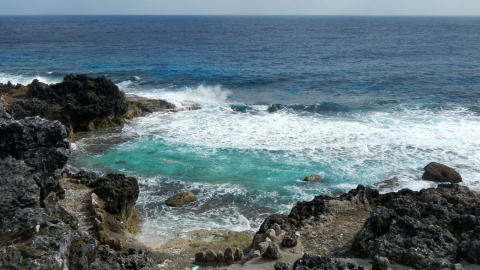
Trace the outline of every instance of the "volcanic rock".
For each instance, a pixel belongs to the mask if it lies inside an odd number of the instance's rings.
[[[462,181],[462,178],[458,172],[452,168],[442,164],[434,162],[430,162],[424,169],[425,171],[421,179],[439,182],[445,182],[458,183]]]
[[[167,199],[165,203],[166,203],[166,205],[174,207],[179,207],[193,202],[197,200],[196,196],[191,192],[182,192],[184,193],[179,193]]]

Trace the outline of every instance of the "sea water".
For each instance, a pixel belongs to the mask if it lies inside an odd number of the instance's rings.
[[[273,213],[287,213],[297,200],[311,200],[316,195],[334,193],[396,177],[398,184],[383,191],[405,188],[419,189],[435,185],[421,179],[422,168],[431,161],[441,162],[456,168],[463,176],[465,185],[480,191],[480,17],[414,17],[226,16],[2,16],[0,22],[0,82],[28,83],[35,78],[48,83],[59,82],[66,73],[85,73],[94,76],[106,75],[129,95],[166,99],[176,105],[179,111],[153,114],[132,120],[122,128],[98,132],[75,143],[70,168],[129,174],[139,179],[141,191],[138,203],[143,219],[139,239],[146,241],[166,241],[181,232],[199,229],[255,230],[266,216]],[[180,208],[167,207],[164,203],[168,197],[180,191],[192,191],[199,197],[196,203]],[[310,174],[319,174],[325,181],[307,183],[301,180]],[[186,110],[191,102],[200,105],[200,110]]]

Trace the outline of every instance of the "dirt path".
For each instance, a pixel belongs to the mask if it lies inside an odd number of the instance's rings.
[[[59,204],[72,214],[75,215],[78,220],[79,224],[79,230],[88,232],[89,234],[94,232],[93,222],[93,218],[90,213],[89,209],[91,194],[92,190],[85,185],[73,183],[69,178],[61,178],[60,182],[62,186],[65,190],[65,199],[59,201]]]

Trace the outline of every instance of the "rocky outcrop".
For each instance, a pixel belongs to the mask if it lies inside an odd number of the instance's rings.
[[[390,263],[404,265],[418,269],[457,269],[464,263],[480,264],[480,196],[466,187],[455,184],[441,184],[436,188],[425,189],[417,192],[406,189],[396,192],[381,194],[376,190],[368,187],[359,186],[355,189],[335,197],[321,195],[308,202],[298,202],[292,209],[289,215],[272,215],[266,219],[254,237],[250,250],[250,254],[258,253],[263,255],[268,247],[280,243],[282,252],[294,256],[301,252],[311,253],[297,262],[293,269],[335,269],[338,268],[322,268],[331,263],[331,256],[346,258],[359,257],[374,260],[371,266],[377,269],[388,269]],[[450,180],[461,178],[448,168],[447,173],[437,173]],[[442,171],[446,167],[434,165],[435,171]],[[425,170],[430,171],[429,165]]]
[[[179,193],[167,199],[165,203],[166,203],[166,205],[174,207],[179,207],[196,201],[197,199],[194,193],[190,192],[181,192],[183,193]]]
[[[322,177],[318,175],[311,175],[306,177],[302,180],[306,182],[310,182],[323,181]]]
[[[30,116],[39,116],[51,120],[58,120],[64,124],[71,138],[74,133],[90,131],[122,124],[125,120],[151,112],[175,109],[174,105],[162,100],[135,99],[131,100],[127,99],[114,83],[104,77],[92,78],[85,75],[67,75],[61,83],[48,85],[35,80],[27,86],[18,86],[7,92],[4,96],[8,111],[16,119],[21,119]],[[3,84],[3,88],[8,87]]]
[[[442,164],[435,162],[430,162],[424,169],[425,171],[421,179],[439,182],[445,182],[458,183],[462,181],[462,178],[459,173],[452,168]]]
[[[385,257],[392,261],[420,269],[434,269],[449,268],[460,259],[473,263],[480,263],[480,253],[475,251],[480,239],[478,233],[480,229],[480,197],[464,187],[455,185],[441,185],[435,189],[428,189],[417,192],[407,190],[384,195],[379,206],[373,210],[362,229],[353,243],[352,250],[363,257],[374,257],[378,255]]]
[[[118,252],[107,246],[102,245],[87,232],[77,230],[78,221],[58,203],[65,194],[59,183],[60,173],[68,158],[69,146],[65,129],[59,122],[52,122],[36,117],[26,118],[18,121],[9,119],[0,106],[0,262],[0,269],[143,269],[153,268],[156,263],[147,251],[139,249],[134,249]]]
[[[65,171],[64,176],[68,181],[89,187],[92,190],[88,196],[87,203],[91,213],[95,234],[100,242],[107,245],[116,250],[123,250],[131,246],[137,245],[131,234],[138,233],[138,227],[139,219],[135,204],[139,194],[139,188],[137,179],[120,174],[108,174],[103,176],[99,176],[94,173],[82,171],[76,173],[72,173]],[[79,215],[85,215],[85,213]]]

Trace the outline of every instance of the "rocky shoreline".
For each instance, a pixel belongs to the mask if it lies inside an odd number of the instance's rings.
[[[48,85],[35,81],[27,86],[7,84],[0,86],[0,195],[0,269],[182,269],[196,265],[207,268],[252,269],[425,269],[475,269],[480,263],[480,195],[459,184],[462,180],[458,173],[445,165],[432,163],[425,167],[424,179],[442,182],[438,187],[418,191],[404,190],[382,194],[374,188],[361,186],[338,196],[319,195],[309,202],[298,202],[288,215],[272,215],[265,220],[250,242],[249,235],[232,235],[226,231],[221,242],[208,244],[203,241],[171,242],[155,250],[135,241],[134,236],[138,229],[139,216],[134,206],[140,192],[136,178],[115,174],[101,176],[88,172],[72,173],[64,169],[70,154],[70,143],[81,133],[120,125],[129,119],[157,111],[175,111],[175,106],[165,101],[126,97],[113,83],[105,78],[92,78],[82,75],[68,75],[62,83]],[[189,246],[184,251],[170,256],[157,252],[178,249],[177,245]],[[180,257],[181,262],[168,263],[167,258]],[[205,232],[195,232],[199,237]]]

